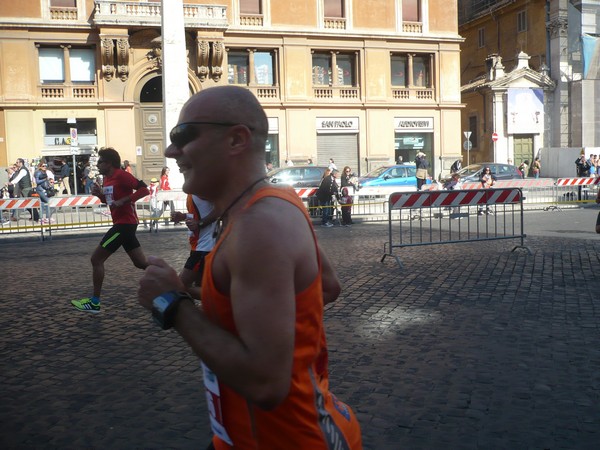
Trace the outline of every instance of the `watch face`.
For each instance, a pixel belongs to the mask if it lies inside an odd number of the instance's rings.
[[[161,311],[164,311],[169,305],[171,303],[169,299],[168,299],[163,296],[157,296],[153,301],[153,307]]]

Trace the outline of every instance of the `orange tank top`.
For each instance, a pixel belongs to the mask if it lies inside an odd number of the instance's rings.
[[[290,390],[285,400],[273,410],[265,411],[253,405],[223,383],[203,364],[203,372],[212,430],[214,434],[213,442],[216,449],[251,449],[286,450],[297,449],[326,450],[330,449],[351,450],[362,449],[360,427],[352,410],[329,391],[328,384],[326,341],[323,326],[323,309],[321,263],[319,259],[319,273],[313,282],[302,292],[296,295],[296,317],[294,355]],[[231,222],[207,258],[202,285],[202,306],[208,318],[233,334],[238,335],[233,317],[230,298],[217,290],[214,283],[212,268],[214,256],[231,229]],[[292,203],[303,212],[308,226],[312,228],[311,221],[302,202],[293,189],[266,187],[257,191],[243,208],[247,208],[264,197],[276,197]],[[313,237],[317,246],[314,230]]]

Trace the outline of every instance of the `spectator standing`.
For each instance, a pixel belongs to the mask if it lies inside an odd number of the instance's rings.
[[[520,170],[522,178],[527,178],[529,169],[529,162],[528,160],[524,160],[519,166],[518,169]]]
[[[326,227],[333,227],[332,218],[333,213],[332,206],[333,196],[338,194],[338,189],[333,172],[329,169],[326,169],[322,178],[320,185],[315,194],[319,202],[319,206],[321,207],[322,215],[322,221],[321,226]]]
[[[534,159],[534,161],[532,164],[532,173],[534,177],[534,178],[538,179],[540,176],[541,168],[541,164],[539,156]]]
[[[91,189],[94,182],[94,178],[92,169],[91,164],[88,160],[84,166],[82,179],[84,186],[84,190],[87,195],[92,194]]]
[[[62,163],[60,167],[60,179],[59,183],[60,189],[60,194],[63,194],[65,190],[68,196],[72,195],[71,194],[70,179],[71,171],[70,167],[64,158],[61,161]]]
[[[428,170],[429,164],[426,158],[426,154],[420,151],[416,154],[415,162],[416,168],[417,190],[421,190],[422,187],[426,182],[428,175]]]
[[[442,187],[447,190],[458,190],[462,189],[462,183],[460,180],[460,174],[456,172],[451,174],[451,179],[445,183]],[[454,219],[460,219],[460,206],[454,206],[452,210],[450,217]]]
[[[575,162],[577,174],[578,177],[589,177],[590,171],[590,166],[588,162],[585,157],[585,154],[582,152],[579,157]]]
[[[172,190],[169,181],[169,177],[170,169],[166,166],[162,168],[160,180],[160,190],[164,191],[168,191]],[[168,206],[171,213],[175,211],[174,204],[174,200],[167,200],[163,202],[163,206],[162,210],[165,211],[167,206]],[[164,222],[166,226],[169,221],[167,218]]]
[[[403,159],[404,158],[400,155],[398,155],[397,160],[397,164],[401,165],[404,164]]]
[[[15,163],[16,167],[16,172],[13,177],[13,179],[8,183],[15,186],[15,191],[19,197],[27,198],[31,196],[33,190],[32,179],[29,169],[26,167],[24,159],[18,158]],[[39,214],[37,209],[33,208],[29,210],[31,216],[31,220],[35,221],[39,221]],[[17,221],[19,217],[18,210],[14,210],[16,214],[10,219],[13,221]]]
[[[482,171],[480,177],[481,189],[490,189],[494,185],[496,180],[495,176],[491,172],[491,167],[485,166]],[[478,212],[479,215],[488,214],[493,214],[493,212],[486,203],[485,207],[480,205]]]
[[[9,198],[14,198],[18,196],[16,195],[15,194],[15,186],[9,182],[14,178],[14,177],[16,173],[16,165],[13,164],[5,169],[7,176],[8,181],[5,183],[5,187]]]
[[[16,198],[20,197],[20,191],[17,184],[12,183],[18,174],[18,169],[16,164],[14,164],[7,169],[8,181],[4,184],[7,190],[10,198]],[[13,209],[10,214],[10,220],[17,221],[18,219],[17,210]],[[6,221],[9,222],[8,218]]]
[[[16,198],[15,191],[15,186],[9,183],[15,174],[16,166],[13,164],[5,169],[7,176],[8,181],[5,184],[4,188],[3,193],[8,196],[8,198]],[[10,222],[10,218],[8,218],[3,215],[1,215],[0,219],[3,225]],[[12,210],[11,217],[14,213],[15,210]],[[0,209],[0,213],[2,212]]]
[[[294,164],[292,160],[288,159],[285,160],[285,164],[287,167],[291,167],[295,165]]]
[[[100,299],[105,271],[104,262],[122,246],[135,266],[143,270],[147,267],[146,257],[135,234],[138,224],[138,220],[134,202],[150,193],[144,182],[121,169],[121,162],[119,153],[114,148],[103,148],[98,153],[97,165],[99,172],[103,177],[103,186],[94,183],[90,192],[97,197],[110,208],[113,225],[106,233],[91,256],[93,287],[92,296],[78,300],[72,300],[71,304],[80,311],[95,313],[100,312]]]
[[[328,167],[331,172],[335,172],[338,171],[337,167],[333,159],[334,158],[330,158]]]
[[[305,207],[293,189],[271,185],[265,182],[263,165],[268,122],[262,106],[249,90],[231,85],[206,89],[191,97],[182,109],[178,124],[170,133],[171,143],[165,156],[176,158],[185,178],[183,190],[211,201],[221,213],[215,228],[217,243],[206,258],[202,290],[202,309],[197,308],[187,295],[178,293],[183,287],[177,273],[160,258],[149,257],[150,265],[140,282],[139,297],[141,305],[153,310],[154,319],[165,329],[175,327],[201,359],[207,396],[210,400],[210,420],[214,435],[211,448],[268,449],[317,449],[334,448],[357,450],[362,448],[359,425],[351,409],[331,393],[328,378],[326,341],[323,324],[323,305],[338,297],[340,284],[326,256],[320,249]]]
[[[351,216],[351,212],[353,201],[353,196],[351,195],[348,187],[343,187],[341,190],[340,202],[341,208],[341,215],[342,225],[346,227],[352,226],[353,222]]]
[[[462,155],[459,159],[455,160],[453,164],[451,166],[450,171],[452,174],[455,173],[459,172],[462,168]]]
[[[51,220],[51,213],[49,205],[49,199],[48,190],[53,188],[51,180],[48,175],[49,171],[45,162],[39,162],[37,169],[34,173],[34,177],[36,185],[35,190],[39,197],[40,201],[40,212],[39,217],[41,217],[40,222],[42,224],[48,224]]]
[[[158,203],[158,199],[159,181],[156,177],[150,178],[150,183],[148,187],[150,198],[149,205],[150,203],[150,231],[154,230],[158,231],[158,219],[162,215],[163,211],[162,207],[159,208]],[[146,219],[143,221],[144,229],[148,227]]]
[[[590,177],[594,177],[598,176],[598,169],[597,171],[598,161],[597,157],[595,154],[591,154],[590,157],[589,164],[590,168],[589,171],[589,175]]]
[[[345,166],[342,172],[340,184],[341,186],[341,195],[340,202],[341,206],[342,224],[344,226],[350,226],[354,223],[351,218],[351,212],[353,201],[353,195],[356,191],[356,185],[354,181],[354,175],[351,168],[349,166]]]
[[[307,161],[307,165],[312,166],[314,165],[313,160],[310,158],[308,158]]]
[[[130,163],[128,160],[124,160],[123,163],[123,170],[124,170],[130,174],[133,175],[133,171],[131,167]]]

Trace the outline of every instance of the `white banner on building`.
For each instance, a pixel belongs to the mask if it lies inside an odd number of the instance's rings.
[[[509,88],[508,92],[507,117],[507,130],[508,134],[539,134],[543,132],[544,117],[543,98],[543,90],[530,88]]]

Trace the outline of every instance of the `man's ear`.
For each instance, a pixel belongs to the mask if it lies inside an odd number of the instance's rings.
[[[252,134],[251,130],[247,126],[240,124],[232,127],[229,131],[228,138],[227,136],[228,141],[227,141],[233,153],[240,153],[244,151],[251,146]]]

